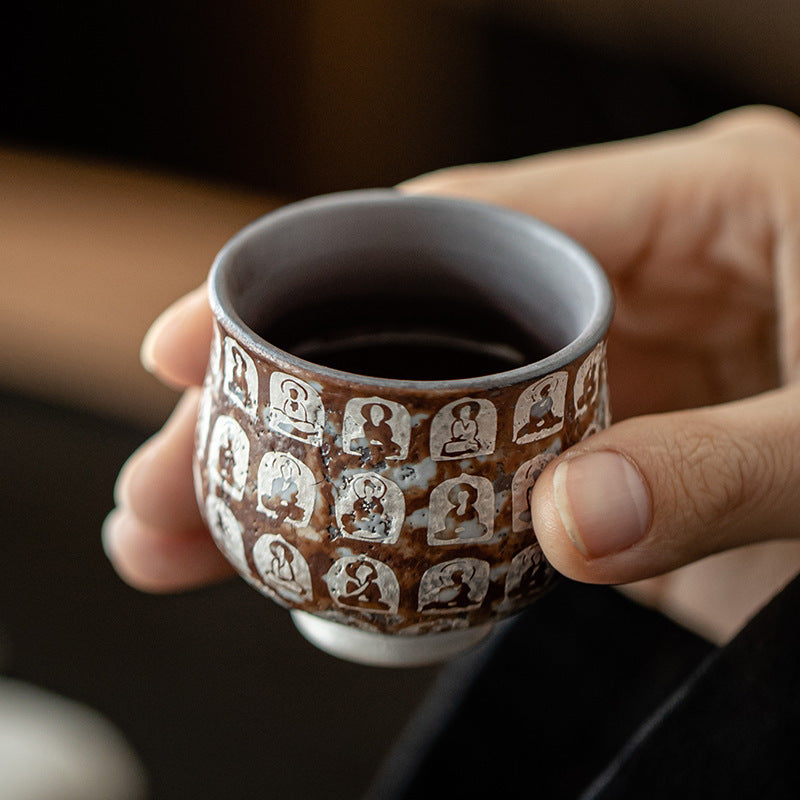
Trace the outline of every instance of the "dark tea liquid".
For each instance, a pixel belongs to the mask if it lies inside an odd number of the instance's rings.
[[[335,314],[329,306],[309,309],[259,331],[262,338],[297,356],[317,364],[361,375],[383,378],[414,380],[448,380],[479,377],[509,370],[540,360],[560,348],[546,344],[492,308],[469,306],[449,299],[435,305],[415,299],[401,315],[386,307],[380,315],[381,301],[361,299],[358,304],[362,308],[357,322]]]

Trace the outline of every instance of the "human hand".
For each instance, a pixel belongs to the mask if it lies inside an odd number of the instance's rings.
[[[116,509],[108,516],[103,528],[103,543],[108,556],[123,579],[140,589],[153,592],[169,592],[192,588],[232,575],[234,571],[213,542],[201,519],[193,486],[192,468],[194,431],[200,394],[212,338],[212,318],[204,286],[179,299],[154,322],[143,343],[141,355],[144,366],[163,382],[172,387],[185,389],[184,395],[164,427],[133,454],[123,467],[115,488]]]
[[[419,178],[400,187],[405,191],[470,197],[509,206],[548,221],[583,243],[607,269],[617,295],[617,312],[609,340],[611,394],[616,418],[626,420],[570,449],[542,474],[533,493],[534,527],[548,558],[564,575],[592,583],[629,583],[669,572],[663,579],[635,584],[636,595],[721,640],[800,565],[800,528],[793,519],[800,495],[800,284],[800,124],[793,116],[772,109],[743,109],[692,128],[643,139],[549,154],[501,164],[455,168]],[[202,583],[232,572],[203,530],[194,497],[190,467],[197,389],[190,389],[164,430],[129,460],[117,485],[118,506],[104,528],[106,549],[123,577],[146,590],[172,590]],[[201,384],[210,341],[211,318],[200,289],[164,313],[144,342],[143,359],[153,372],[171,384],[192,387]],[[795,540],[727,554],[722,566],[704,556],[744,545],[782,539]],[[710,563],[717,591],[709,607],[706,587]]]
[[[563,574],[584,582],[625,584],[664,574],[663,578],[634,585],[630,593],[718,641],[727,639],[755,609],[800,568],[800,175],[800,121],[777,109],[751,108],[725,114],[692,128],[631,141],[561,152],[500,164],[449,169],[405,183],[406,191],[469,197],[508,206],[548,221],[585,245],[601,261],[614,285],[617,307],[608,348],[612,411],[620,423],[574,447],[552,463],[537,481],[532,497],[534,529],[549,561]],[[703,561],[709,554],[771,541]]]

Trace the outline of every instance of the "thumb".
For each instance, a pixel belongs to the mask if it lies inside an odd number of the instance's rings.
[[[709,408],[634,418],[620,423],[569,449],[543,471],[532,492],[532,516],[534,528],[547,558],[557,570],[574,579],[591,583],[625,583],[655,576],[723,550],[768,539],[800,538],[800,388],[795,385],[737,402]]]

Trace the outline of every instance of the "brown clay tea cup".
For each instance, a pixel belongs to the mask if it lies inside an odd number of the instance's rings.
[[[607,279],[595,260],[572,240],[539,221],[505,209],[464,200],[406,196],[388,189],[329,195],[293,204],[262,217],[233,238],[218,255],[208,280],[215,330],[196,429],[195,485],[202,514],[219,548],[251,586],[290,610],[304,637],[332,654],[365,664],[416,665],[444,660],[480,641],[496,623],[546,592],[558,576],[544,558],[531,524],[529,501],[534,481],[555,455],[609,423],[604,340],[612,316],[613,298]]]

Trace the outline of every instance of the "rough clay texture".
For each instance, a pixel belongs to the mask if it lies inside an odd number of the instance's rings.
[[[197,425],[194,472],[199,506],[219,548],[249,583],[276,602],[365,630],[410,635],[451,630],[488,622],[515,612],[546,591],[558,576],[543,557],[531,526],[527,503],[534,480],[556,454],[609,424],[604,341],[574,363],[545,378],[483,392],[406,391],[323,379],[312,371],[265,361],[234,340],[217,322]]]

